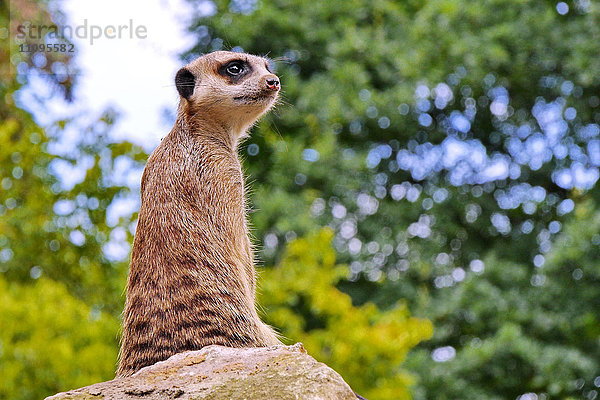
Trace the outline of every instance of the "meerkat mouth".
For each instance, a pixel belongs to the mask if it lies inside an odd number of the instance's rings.
[[[261,102],[269,100],[272,100],[274,97],[273,93],[267,92],[262,93],[249,95],[236,96],[233,99],[237,101],[248,102]]]

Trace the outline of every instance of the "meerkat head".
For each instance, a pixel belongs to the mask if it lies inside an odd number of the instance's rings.
[[[179,70],[176,75],[175,81],[180,97],[180,109],[188,120],[192,124],[198,119],[224,127],[238,137],[244,135],[248,129],[258,118],[269,110],[275,104],[280,88],[280,82],[278,77],[272,73],[269,59],[248,54],[224,51],[217,51],[200,57]]]

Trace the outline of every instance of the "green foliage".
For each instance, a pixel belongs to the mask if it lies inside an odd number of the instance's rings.
[[[130,188],[118,183],[115,168],[120,157],[130,159],[132,167],[144,157],[139,148],[129,143],[110,143],[107,134],[115,117],[110,110],[89,126],[75,120],[57,121],[45,129],[38,126],[19,100],[27,75],[15,76],[11,62],[27,61],[28,54],[8,51],[13,41],[3,40],[0,49],[0,96],[3,100],[0,108],[0,398],[29,400],[42,398],[54,393],[112,378],[114,374],[118,342],[119,315],[121,311],[127,264],[108,260],[103,251],[119,230],[123,241],[128,239],[128,228],[135,215],[124,218],[116,223],[107,222],[107,210],[114,200],[129,194]],[[11,2],[12,17],[47,22],[49,17],[44,2],[33,4]],[[71,78],[57,82],[57,76],[48,74],[48,83],[55,86],[55,94],[69,98],[72,84]],[[58,173],[61,168],[67,175],[76,174],[78,169],[85,172],[81,180],[68,187],[63,184]],[[61,154],[57,149],[66,130],[76,130],[79,134]],[[8,26],[8,11],[3,2],[0,14],[0,26]],[[49,72],[53,62],[70,60],[49,54],[45,72]]]
[[[301,0],[262,2],[247,9],[233,1],[217,1],[217,13],[211,17],[197,17],[189,29],[200,37],[190,56],[217,48],[238,46],[250,52],[289,59],[279,64],[286,103],[277,109],[277,120],[261,124],[248,143],[259,146],[261,152],[248,158],[249,170],[259,184],[253,200],[260,212],[252,217],[261,234],[271,231],[281,238],[289,231],[301,234],[322,225],[342,226],[329,212],[338,203],[347,209],[347,219],[356,219],[357,239],[395,246],[407,227],[425,213],[435,215],[435,224],[440,226],[425,243],[419,237],[405,239],[418,258],[446,252],[452,239],[460,240],[460,248],[451,250],[456,265],[465,265],[488,250],[490,242],[514,249],[500,256],[513,261],[530,260],[537,253],[536,235],[555,219],[562,219],[555,209],[569,194],[552,179],[553,173],[578,162],[589,166],[589,158],[544,157],[544,161],[530,159],[532,141],[518,140],[525,148],[518,155],[510,146],[516,144],[514,132],[521,126],[534,131],[542,130],[533,106],[558,101],[562,110],[572,107],[577,110],[574,120],[565,120],[569,130],[562,143],[577,143],[576,153],[586,153],[587,142],[577,133],[581,127],[600,120],[599,105],[600,80],[588,73],[597,66],[598,41],[597,6],[580,4],[566,16],[558,15],[553,2],[531,0],[509,3],[491,0],[476,3],[456,1],[405,2],[387,1],[334,1],[316,6]],[[512,161],[514,173],[504,179],[478,179],[467,163],[448,169],[441,160],[430,170],[414,168],[399,165],[398,154],[429,154],[449,137],[481,143],[488,158],[503,156]],[[498,196],[522,183],[541,187],[547,196],[530,211],[519,207],[499,208]],[[508,216],[514,228],[529,220],[535,227],[526,235],[515,229],[506,235],[489,226],[495,212]],[[390,195],[394,185],[410,182],[419,194],[416,200],[396,202]],[[489,110],[497,88],[507,89],[510,111],[499,117]],[[468,133],[448,128],[452,115],[467,115],[468,108],[473,112]],[[374,213],[364,213],[357,204],[359,194],[369,194],[379,205]],[[435,106],[436,88],[443,83],[453,94],[447,104]],[[365,264],[372,256],[348,257],[345,241],[340,240],[338,248],[345,262],[355,258]],[[328,206],[315,219],[309,208],[315,199],[323,199]],[[302,158],[304,149],[318,150],[320,157],[315,163]],[[388,145],[391,153],[364,163],[368,155],[377,156],[379,145]],[[394,252],[386,256],[384,272],[401,260]],[[465,217],[471,204],[481,210],[474,222]],[[420,101],[415,89],[423,84],[428,94]],[[431,201],[441,188],[446,191],[443,200]],[[426,113],[432,122],[427,127],[419,122]],[[467,169],[464,179],[454,179],[454,173]],[[271,202],[274,191],[279,201]]]
[[[126,263],[112,263],[103,256],[103,248],[108,243],[115,228],[128,229],[132,217],[123,220],[116,226],[110,226],[107,222],[107,209],[113,201],[129,192],[129,188],[106,183],[106,178],[112,176],[115,161],[119,156],[135,158],[141,152],[129,143],[111,144],[103,136],[95,136],[93,145],[79,144],[73,155],[61,156],[49,153],[47,149],[56,143],[56,138],[49,136],[33,123],[30,116],[16,108],[10,117],[5,119],[0,131],[0,173],[3,190],[0,196],[0,245],[2,249],[2,262],[0,270],[8,279],[24,282],[43,275],[66,284],[69,289],[92,304],[118,312],[121,307],[121,295],[126,277]],[[68,190],[62,187],[57,177],[52,172],[58,161],[63,168],[74,168],[85,159],[92,161],[84,180]]]
[[[15,400],[40,399],[58,392],[114,378],[117,350],[117,335],[120,321],[112,316],[94,309],[72,296],[63,284],[49,279],[41,278],[34,284],[29,285],[7,282],[5,278],[0,277],[0,367],[0,398]]]
[[[127,264],[106,259],[103,249],[118,237],[121,242],[131,238],[130,226],[136,215],[129,215],[114,224],[107,221],[107,212],[111,204],[130,195],[131,190],[120,178],[116,167],[119,162],[128,161],[130,169],[137,168],[146,156],[140,147],[128,142],[114,143],[109,139],[109,133],[117,115],[109,108],[92,123],[80,121],[76,118],[54,121],[44,129],[37,125],[20,100],[21,91],[27,87],[27,74],[16,75],[15,63],[21,62],[29,64],[31,74],[42,74],[56,90],[48,99],[38,95],[35,99],[41,104],[28,104],[29,108],[42,107],[53,96],[70,97],[74,74],[58,81],[58,75],[51,73],[53,62],[71,63],[68,54],[47,54],[48,60],[43,68],[33,67],[30,58],[32,54],[10,50],[15,44],[12,39],[3,41],[0,50],[0,63],[3,68],[0,95],[5,101],[0,105],[0,185],[0,272],[7,280],[28,283],[42,276],[64,283],[72,293],[96,308],[107,310],[116,315],[120,312]],[[51,16],[48,12],[46,2],[26,3],[11,2],[10,17],[14,20],[42,21],[47,24]],[[72,176],[82,171],[83,176],[66,187],[61,181],[61,175]],[[2,26],[8,26],[8,10],[2,5],[0,20]],[[66,143],[62,137],[77,131],[76,138]],[[52,16],[57,17],[60,11],[55,11]]]
[[[265,308],[268,321],[280,329],[283,336],[291,343],[301,340],[311,355],[335,369],[346,379],[355,391],[368,398],[379,399],[410,399],[408,387],[413,381],[412,376],[400,367],[410,349],[422,341],[431,337],[432,329],[429,321],[410,317],[406,305],[398,304],[384,312],[371,302],[358,306],[352,304],[352,298],[335,287],[346,274],[346,267],[336,264],[335,253],[330,244],[334,234],[329,230],[322,231],[291,242],[278,265],[265,271],[261,276],[261,304]]]
[[[417,350],[411,358],[408,368],[413,369],[424,381],[423,386],[429,388],[442,381],[446,383],[443,391],[436,394],[439,399],[494,399],[515,398],[521,394],[545,392],[549,398],[567,398],[594,390],[592,384],[600,368],[600,352],[597,344],[600,336],[600,324],[597,311],[600,307],[598,287],[600,283],[600,214],[589,201],[580,205],[575,219],[567,225],[541,267],[502,262],[492,254],[485,259],[485,270],[479,275],[471,275],[454,290],[442,289],[438,295],[439,301],[427,310],[430,317],[439,322],[434,341],[439,344],[451,345],[460,350],[455,358],[438,364],[430,368],[428,352]],[[427,391],[416,390],[416,399],[428,399]]]
[[[598,176],[597,138],[600,100],[599,58],[599,6],[593,2],[566,2],[568,14],[557,12],[557,2],[529,0],[517,1],[336,1],[311,3],[301,0],[281,0],[257,3],[219,0],[215,15],[195,17],[189,28],[199,39],[188,55],[237,46],[248,52],[286,58],[279,66],[285,100],[272,118],[261,123],[247,144],[258,148],[246,158],[256,188],[252,200],[258,212],[251,214],[259,237],[265,238],[263,256],[268,264],[277,264],[289,240],[325,225],[334,229],[337,260],[349,266],[348,276],[336,284],[358,304],[373,303],[384,310],[402,301],[417,316],[432,319],[435,335],[408,355],[408,366],[419,377],[412,394],[417,398],[515,398],[529,392],[541,399],[597,395],[593,376],[599,369],[590,347],[598,341],[597,320],[584,310],[598,302],[597,289],[573,290],[571,275],[577,264],[597,268],[590,239],[579,251],[567,249],[573,260],[554,262],[564,248],[560,241],[586,242],[570,221],[582,207],[597,211],[598,185],[568,185],[559,175],[580,168]],[[508,173],[492,177],[482,173],[492,160],[504,160]],[[466,156],[454,165],[449,141],[465,147]],[[543,141],[545,149],[537,154],[533,143]],[[489,161],[471,163],[472,155]],[[464,117],[462,127],[452,121]],[[582,325],[565,323],[573,318]],[[486,272],[478,273],[482,261]]]

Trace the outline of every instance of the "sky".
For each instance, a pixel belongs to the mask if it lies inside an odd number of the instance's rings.
[[[131,39],[124,30],[120,39],[99,38],[90,45],[90,39],[72,38],[77,50],[75,61],[81,71],[75,90],[76,103],[68,105],[58,99],[51,105],[54,109],[52,115],[62,115],[84,110],[96,115],[108,107],[119,109],[120,117],[113,131],[115,139],[128,139],[150,150],[168,133],[171,127],[162,115],[165,108],[175,112],[178,102],[178,96],[173,82],[176,71],[183,65],[177,55],[189,48],[194,42],[185,31],[185,18],[190,12],[189,5],[183,0],[85,0],[63,0],[60,4],[61,9],[66,13],[69,25],[76,27],[84,24],[87,19],[88,26],[95,25],[105,28],[110,25],[129,25],[131,19],[133,27],[144,26],[147,34]]]

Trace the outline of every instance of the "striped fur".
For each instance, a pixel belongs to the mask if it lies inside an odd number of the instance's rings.
[[[278,95],[264,88],[265,80],[275,77],[266,68],[264,58],[239,53],[217,52],[203,56],[186,66],[184,84],[189,85],[191,75],[195,78],[193,90],[186,89],[181,99],[175,126],[150,156],[142,177],[141,208],[132,251],[117,377],[129,376],[144,366],[150,365],[183,351],[199,349],[206,345],[217,344],[234,347],[266,346],[280,343],[272,329],[261,322],[255,307],[255,278],[254,257],[247,224],[244,178],[237,152],[238,142],[257,119],[272,107]],[[252,68],[244,77],[234,82],[219,72],[227,62],[241,58]]]

